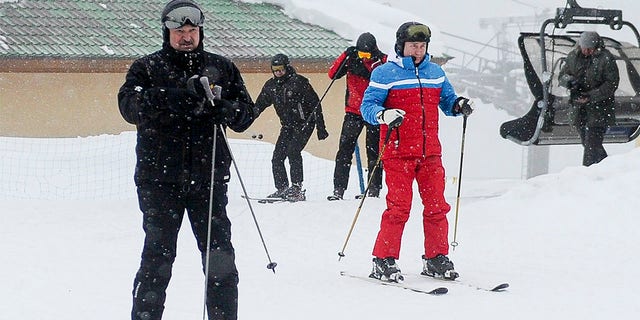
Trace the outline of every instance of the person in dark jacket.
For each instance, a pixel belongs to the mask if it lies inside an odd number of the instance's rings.
[[[446,215],[451,208],[444,198],[445,182],[445,171],[441,161],[442,152],[438,133],[439,109],[447,116],[470,115],[473,110],[468,99],[457,95],[443,70],[438,64],[431,62],[427,50],[432,31],[425,25],[417,22],[408,22],[401,25],[396,32],[396,57],[373,71],[361,105],[362,117],[369,123],[380,126],[380,145],[388,192],[386,197],[387,207],[382,216],[379,232],[373,248],[373,269],[370,277],[387,281],[399,281],[403,279],[396,261],[399,257],[403,230],[411,212],[413,183],[417,183],[418,191],[424,207],[422,211],[422,227],[424,235],[423,274],[453,280],[459,276],[448,256],[448,221]],[[390,129],[389,140],[385,140]]]
[[[370,76],[373,69],[386,62],[387,56],[378,49],[375,37],[369,32],[361,34],[358,38],[355,46],[348,47],[334,62],[328,72],[328,76],[333,80],[338,79],[346,75],[345,113],[339,143],[339,147],[336,155],[333,181],[334,189],[333,194],[327,197],[328,200],[337,200],[342,199],[348,183],[353,155],[359,135],[366,126],[366,147],[369,187],[367,196],[378,197],[382,184],[382,169],[373,170],[377,161],[378,155],[379,126],[366,123],[362,118],[360,111],[360,106],[364,92],[368,85]]]
[[[271,69],[274,77],[266,81],[255,103],[256,110],[254,114],[258,115],[272,104],[280,121],[281,127],[272,158],[272,169],[276,191],[266,197],[271,198],[283,198],[289,201],[302,201],[306,200],[305,192],[302,188],[303,178],[303,160],[301,154],[315,128],[317,128],[317,138],[324,141],[329,135],[325,126],[321,105],[317,94],[306,77],[299,75],[290,63],[288,56],[281,54],[275,54],[271,61]],[[288,157],[291,174],[291,184],[290,186],[284,162]]]
[[[559,73],[559,84],[569,89],[571,102],[573,108],[570,114],[572,123],[578,131],[584,148],[583,159],[583,166],[589,166],[599,162],[608,156],[603,146],[604,135],[608,126],[613,125],[615,121],[614,103],[615,99],[614,95],[619,83],[619,72],[614,57],[604,46],[603,42],[598,33],[589,31],[581,34],[576,48],[569,53],[564,64]]]
[[[137,127],[137,160],[134,179],[137,187],[139,205],[143,215],[143,227],[145,234],[141,263],[134,279],[132,320],[156,320],[161,319],[176,252],[176,240],[186,211],[201,254],[206,280],[206,306],[209,319],[237,319],[238,279],[234,250],[231,241],[231,224],[226,211],[227,199],[227,185],[230,178],[231,155],[222,132],[228,127],[239,133],[249,127],[254,120],[253,103],[236,66],[227,58],[204,51],[202,44],[204,16],[200,7],[192,0],[173,0],[166,5],[161,15],[163,38],[162,49],[134,61],[118,94],[119,109],[124,119]],[[213,100],[207,99],[207,93],[214,85],[222,88],[220,92]],[[212,164],[216,174],[212,178]]]

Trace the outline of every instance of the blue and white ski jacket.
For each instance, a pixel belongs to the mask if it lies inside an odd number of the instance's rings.
[[[369,85],[364,94],[363,100],[360,108],[364,120],[371,124],[379,125],[376,117],[377,113],[387,108],[403,109],[406,113],[403,122],[391,135],[381,160],[402,157],[424,157],[432,155],[441,155],[441,147],[438,134],[439,107],[446,116],[455,116],[459,114],[454,111],[454,103],[458,98],[443,69],[437,64],[430,61],[428,53],[425,59],[416,67],[411,57],[397,57],[373,70]],[[382,150],[388,127],[383,124],[380,129],[380,150]]]

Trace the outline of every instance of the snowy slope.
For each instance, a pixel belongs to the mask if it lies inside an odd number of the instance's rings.
[[[504,293],[489,293],[458,285],[434,283],[427,286],[447,285],[451,291],[446,296],[434,297],[338,276],[341,269],[366,276],[370,270],[371,251],[384,205],[384,199],[370,198],[366,200],[342,261],[337,260],[359,202],[355,200],[328,202],[318,197],[303,203],[252,204],[272,259],[278,263],[276,275],[266,269],[267,259],[246,203],[237,193],[231,194],[229,207],[240,274],[240,319],[374,319],[428,317],[449,317],[453,319],[632,319],[640,314],[637,304],[640,268],[635,231],[639,221],[636,213],[640,200],[632,194],[639,177],[640,149],[625,154],[613,156],[590,168],[570,167],[561,172],[528,180],[470,180],[463,183],[457,239],[460,244],[450,255],[463,281],[486,285],[506,281],[512,286]],[[140,215],[135,199],[112,201],[49,201],[5,200],[0,206],[3,261],[1,266],[0,319],[113,319],[128,317],[132,279],[137,267],[142,239]],[[186,226],[182,232],[164,320],[194,319],[201,317],[203,278],[193,237]],[[421,269],[420,259],[422,238],[419,219],[419,200],[414,199],[414,211],[405,231],[400,266],[408,275],[417,275]],[[455,186],[449,183],[446,195],[450,203],[455,203]],[[453,227],[454,209],[449,215]]]

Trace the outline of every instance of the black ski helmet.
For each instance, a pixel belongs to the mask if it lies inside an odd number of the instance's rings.
[[[396,39],[395,50],[398,55],[403,56],[404,46],[405,42],[423,42],[430,43],[431,31],[429,27],[421,23],[417,22],[406,22],[399,27],[396,33]]]
[[[191,0],[172,0],[166,4],[161,14],[161,18],[163,34],[163,38],[164,42],[169,42],[169,28],[164,24],[167,22],[169,13],[176,9],[183,7],[192,7],[198,9],[200,12],[200,16],[193,19],[199,21],[193,21],[190,19],[181,22],[187,23],[194,24],[200,28],[200,46],[202,45],[202,41],[204,37],[203,30],[203,26],[205,18],[202,10],[199,5],[195,2]],[[184,17],[181,18],[184,19]]]
[[[288,56],[284,54],[280,53],[275,55],[274,55],[271,60],[271,66],[288,66],[290,62]]]
[[[377,47],[376,39],[371,33],[367,32],[362,34],[358,37],[356,47],[358,51],[366,52],[371,53],[374,49],[378,48]]]

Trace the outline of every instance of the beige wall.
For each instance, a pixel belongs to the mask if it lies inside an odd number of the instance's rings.
[[[136,129],[127,123],[120,116],[117,104],[117,92],[124,80],[124,74],[104,73],[0,73],[0,136],[25,137],[83,137],[104,134],[115,134]],[[326,141],[318,141],[315,132],[305,150],[326,159],[334,159],[344,113],[344,93],[345,87],[344,78],[335,82],[323,101],[323,108],[325,119],[330,136]],[[260,133],[264,135],[264,141],[275,142],[280,126],[273,108],[269,108],[260,117],[245,133],[237,134],[229,131],[229,137],[251,139],[251,135]],[[272,74],[242,73],[251,95],[255,101],[263,84]],[[301,73],[309,78],[318,95],[321,96],[330,84],[330,80],[325,73],[311,74]]]

